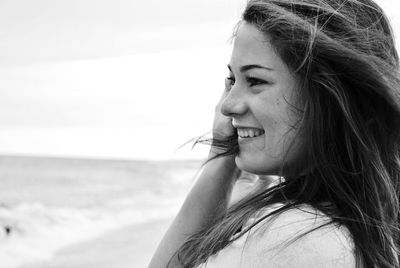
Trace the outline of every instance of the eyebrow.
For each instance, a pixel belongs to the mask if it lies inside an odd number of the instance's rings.
[[[265,69],[269,71],[273,71],[273,69],[269,67],[264,66],[256,64],[253,64],[249,65],[245,65],[240,67],[240,71],[243,72],[245,72],[252,69]],[[227,65],[229,70],[232,71],[231,67],[229,64]]]

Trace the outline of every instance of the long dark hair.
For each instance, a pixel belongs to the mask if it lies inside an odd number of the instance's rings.
[[[279,185],[258,191],[235,205],[208,226],[189,238],[176,253],[182,267],[194,267],[204,262],[211,256],[231,243],[234,234],[256,211],[275,203],[282,202],[286,205],[262,218],[248,229],[242,231],[242,235],[260,221],[302,204],[308,204],[330,217],[333,223],[344,226],[350,231],[355,247],[357,267],[398,267],[399,241],[400,117],[400,85],[399,62],[390,25],[381,8],[371,0],[249,0],[241,21],[252,24],[272,39],[271,43],[284,61],[300,80],[299,92],[305,102],[301,110],[302,117],[298,125],[306,135],[306,152],[305,160],[312,168],[308,174],[300,176],[288,176]],[[213,144],[225,149],[224,154],[236,153],[235,137],[228,137],[226,142],[213,140]]]

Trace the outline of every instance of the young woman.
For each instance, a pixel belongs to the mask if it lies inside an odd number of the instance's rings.
[[[235,31],[233,52],[228,66],[229,72],[225,90],[216,109],[210,155],[196,183],[187,197],[179,213],[160,244],[150,264],[150,268],[173,267],[205,267],[209,268],[240,267],[399,267],[399,260],[400,104],[399,60],[389,23],[380,7],[371,0],[250,0]],[[277,175],[282,179],[271,187],[261,187],[231,207],[227,205],[238,173],[237,169],[261,175]]]

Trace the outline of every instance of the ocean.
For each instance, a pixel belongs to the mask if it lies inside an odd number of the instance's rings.
[[[0,268],[39,268],[52,267],[56,268],[101,267],[146,267],[160,239],[182,203],[202,163],[200,160],[180,161],[142,161],[120,160],[53,158],[38,157],[0,156]]]

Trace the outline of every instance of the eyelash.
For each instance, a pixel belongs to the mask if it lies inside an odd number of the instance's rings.
[[[229,89],[234,85],[235,81],[236,80],[232,77],[230,76],[226,78],[225,81],[225,87],[227,90],[231,90]]]
[[[246,80],[251,87],[254,86],[268,84],[268,82],[264,80],[258,78],[252,77],[248,76],[250,77],[246,77]]]
[[[250,87],[267,84],[269,84],[270,83],[266,81],[261,79],[249,76],[245,78]],[[231,76],[230,76],[226,78],[226,87],[232,87],[235,83],[235,78]]]

